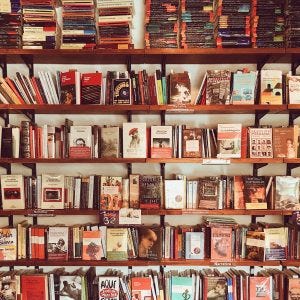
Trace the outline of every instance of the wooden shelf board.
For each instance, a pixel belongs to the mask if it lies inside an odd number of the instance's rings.
[[[260,209],[218,209],[214,210],[200,209],[184,209],[186,210],[182,210],[182,214],[185,215],[195,214],[196,215],[246,215],[250,216],[254,215],[254,216],[275,215],[283,215],[283,211],[281,210]]]
[[[285,163],[300,164],[300,158],[284,158],[284,163]]]
[[[288,110],[300,110],[300,104],[288,104]]]
[[[289,268],[289,266],[300,267],[300,260],[285,260],[287,261],[282,261],[282,265],[284,266],[288,266]]]
[[[85,158],[87,159],[73,158],[59,158],[55,159],[49,158],[0,158],[0,163],[45,163],[49,164],[54,163],[145,163],[146,159],[140,158],[95,158],[91,159]]]

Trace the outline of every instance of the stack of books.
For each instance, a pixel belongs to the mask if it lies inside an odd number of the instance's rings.
[[[109,1],[97,0],[98,14],[99,12],[98,23],[99,32],[98,47],[101,48],[105,48],[124,49],[133,48],[131,33],[131,28],[133,9],[133,0],[127,0],[121,2],[117,0]]]
[[[177,0],[166,1],[156,0],[146,0],[145,15],[145,48],[178,48],[178,32],[179,22],[178,17],[179,1]]]
[[[184,48],[211,47],[215,47],[214,33],[213,14],[213,0],[208,0],[197,2],[190,0],[182,0],[181,7],[181,47]]]
[[[284,11],[284,0],[271,0],[267,2],[260,0],[252,0],[251,14],[252,20],[252,41],[253,47],[257,48],[270,47],[284,47],[284,32],[285,28]]]
[[[287,47],[291,47],[291,48],[300,46],[299,37],[300,39],[300,23],[298,17],[299,17],[300,9],[300,5],[299,1],[293,0],[289,0],[287,1],[286,12],[286,24],[287,28],[286,33],[286,42]]]
[[[5,3],[0,6],[0,48],[20,48],[21,44],[21,13],[20,0],[13,0],[9,1],[6,1],[6,5]]]
[[[23,49],[55,49],[56,47],[57,24],[56,19],[55,4],[55,0],[42,0],[38,1],[28,0],[21,0],[21,2],[23,13]]]
[[[80,0],[75,0],[71,2],[66,0],[62,0],[62,15],[63,21],[62,40],[61,49],[94,49],[96,45],[96,36],[95,17],[95,13],[94,4],[93,0],[82,1]]]

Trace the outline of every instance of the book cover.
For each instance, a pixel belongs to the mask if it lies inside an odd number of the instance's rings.
[[[192,277],[186,277],[180,276],[182,277],[176,276],[172,276],[171,279],[171,299],[174,300],[179,300],[194,299],[194,283]]]
[[[60,101],[61,104],[76,104],[76,72],[75,70],[71,70],[66,72],[61,72],[60,77],[60,84],[61,88]]]
[[[214,260],[223,260],[230,261],[232,258],[233,253],[232,252],[232,239],[233,235],[232,231],[233,231],[232,227],[211,227],[211,259]]]
[[[300,208],[299,201],[299,197],[300,179],[299,177],[285,176],[276,176],[275,181],[275,209],[284,210],[297,210]]]
[[[99,296],[99,300],[119,300],[120,294],[120,281],[119,277],[113,276],[99,276],[98,286]]]
[[[231,72],[227,70],[208,70],[207,73],[207,77],[206,100],[206,104],[208,105],[229,104],[230,98],[230,90]]]
[[[101,238],[101,231],[99,230],[95,230],[91,231],[83,231],[82,234],[82,242],[83,246],[82,253],[82,259],[85,260],[100,260],[103,256],[103,252]]]
[[[18,209],[25,209],[24,183],[23,175],[1,175],[1,186],[2,206],[3,210]]]
[[[182,147],[183,155],[181,155],[185,158],[201,158],[202,156],[202,129],[200,128],[192,128],[188,129],[183,129],[182,132],[182,138],[183,136],[182,143]]]
[[[274,105],[279,104],[277,105],[282,104],[282,71],[280,70],[261,70],[261,85],[260,100],[260,104],[270,104]]]
[[[162,232],[161,228],[157,226],[152,226],[154,227],[139,227],[138,230],[138,257],[140,258],[153,260],[157,260],[161,259],[162,255]]]
[[[47,274],[22,274],[21,277],[21,299],[24,300],[48,300],[48,279]]]
[[[186,208],[186,181],[184,180],[167,180],[167,178],[164,182],[165,194],[164,192],[165,204],[165,209],[182,209]]]
[[[49,261],[50,260],[68,260],[69,237],[69,228],[65,226],[60,227],[54,226],[56,227],[49,227],[48,231],[47,252]]]
[[[262,277],[256,276],[252,277],[253,276],[249,277],[249,296],[251,300],[270,300],[274,299],[273,296],[273,290],[272,277]]]
[[[59,300],[71,300],[78,299],[78,300],[82,299],[83,295],[82,296],[83,290],[83,283],[82,276],[76,275],[63,275],[59,276],[59,290],[58,294],[59,296]]]
[[[215,299],[222,300],[226,300],[227,298],[227,288],[226,279],[225,277],[215,276],[204,276],[203,285],[203,300],[211,300]]]
[[[132,100],[131,89],[131,80],[128,78],[115,78],[112,80],[113,100],[113,104],[116,105],[125,104],[130,105]]]
[[[147,150],[146,127],[146,123],[123,123],[123,157],[126,158],[146,158],[147,156]]]
[[[97,73],[85,73],[81,74],[81,104],[100,104],[101,100],[102,79],[102,73],[95,72]]]
[[[128,258],[127,248],[128,234],[127,228],[107,228],[107,260],[127,260]]]
[[[139,208],[140,204],[139,203],[139,176],[141,175],[131,174],[129,176],[129,192],[130,190],[129,197],[129,204],[130,208]]]
[[[152,299],[151,284],[151,278],[149,277],[133,277],[131,280],[131,294],[132,300],[148,300]]]
[[[100,198],[100,209],[103,210],[118,210],[123,206],[122,199],[122,177],[116,176],[101,176],[100,187],[101,191]]]
[[[218,152],[217,157],[220,158],[240,158],[241,156],[241,143],[242,129],[242,125],[240,124],[218,124],[217,138],[218,146]]]
[[[4,261],[15,260],[17,259],[17,232],[16,228],[0,228],[0,261]]]
[[[120,128],[116,126],[111,126],[113,127],[101,127],[101,132],[100,155],[102,157],[110,157],[119,158],[120,156]]]
[[[243,176],[234,176],[233,190],[234,192],[234,209],[245,209],[245,204],[244,191],[244,187]]]
[[[42,190],[42,194],[41,209],[64,209],[64,175],[46,174],[42,174],[42,182],[41,186]]]
[[[173,127],[171,126],[151,126],[151,158],[172,158],[173,148],[172,142],[173,136]]]
[[[248,73],[238,72],[233,74],[233,86],[231,98],[232,104],[242,104],[251,105],[255,103],[256,90],[257,72],[258,71],[252,71]]]
[[[185,235],[185,258],[188,259],[204,259],[204,232],[186,232]]]
[[[12,127],[4,127],[2,128],[2,132],[1,139],[2,137],[1,144],[1,157],[6,158],[12,158],[13,156],[13,136]]]
[[[292,127],[274,127],[273,130],[273,150],[274,158],[279,158],[281,157],[286,158],[295,158],[297,157],[299,129],[299,125],[295,125]]]
[[[191,86],[190,75],[188,72],[185,71],[181,73],[171,73],[169,78],[170,92],[169,98],[170,100],[170,104],[174,105],[191,104],[192,104],[191,90]]]
[[[17,276],[9,275],[2,277],[0,281],[0,299],[7,300],[16,300],[17,298],[18,283],[19,283],[18,279],[15,277]]]
[[[246,234],[246,259],[252,260],[263,261],[264,257],[265,241],[265,236],[264,232],[248,230]]]
[[[212,177],[199,178],[198,191],[198,207],[204,209],[217,209],[218,207],[219,191],[219,178],[217,177],[212,176]]]
[[[300,104],[300,76],[298,75],[287,75],[288,90],[288,94],[289,104]]]
[[[265,177],[261,176],[242,176],[243,182],[243,189],[245,204],[245,208],[248,209],[267,209],[266,190],[266,188]]]
[[[273,145],[272,132],[272,128],[249,128],[249,139],[250,143],[249,147],[250,151],[250,158],[273,158]]]
[[[162,204],[163,194],[163,185],[162,176],[158,175],[140,175],[139,178],[139,192],[140,208],[143,209],[157,209],[161,208]]]
[[[288,300],[297,300],[298,297],[299,299],[300,291],[300,278],[289,278],[288,281],[288,289],[289,293],[288,296]]]
[[[278,228],[264,228],[265,238],[265,260],[286,260],[287,258],[288,236],[288,228],[282,227]]]
[[[69,143],[69,157],[72,158],[91,158],[92,151],[92,127],[90,126],[71,126],[70,128]]]

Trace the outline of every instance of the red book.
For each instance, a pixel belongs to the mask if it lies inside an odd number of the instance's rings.
[[[60,76],[61,84],[61,88],[60,103],[63,104],[76,104],[76,72],[75,70],[71,70],[67,72],[61,72]]]
[[[271,282],[272,278],[273,277],[250,277],[249,297],[249,299],[254,300],[272,300],[273,298],[273,291]]]
[[[45,100],[44,102],[41,94],[35,77],[32,77],[31,80],[34,90],[36,94],[36,98],[37,104],[45,104]]]
[[[247,158],[248,136],[248,128],[246,127],[242,127],[241,140],[241,158]]]
[[[132,299],[139,299],[141,300],[152,299],[151,294],[152,296],[151,289],[151,278],[149,277],[133,277],[131,280],[131,287]]]
[[[19,100],[20,102],[20,104],[26,104],[26,103],[21,96],[18,91],[14,83],[10,78],[6,77],[5,80],[9,86],[13,91]]]
[[[33,275],[25,274],[21,276],[21,296],[22,300],[47,300],[48,298],[48,284],[47,275],[45,274],[37,274]]]

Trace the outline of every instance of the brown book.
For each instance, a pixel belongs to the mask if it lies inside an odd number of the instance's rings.
[[[297,125],[292,126],[294,127],[283,127],[273,128],[273,144],[274,158],[281,158],[279,157],[288,158],[296,158],[297,156],[298,144],[299,126]]]
[[[213,177],[209,177],[201,178],[199,180],[198,188],[199,204],[199,208],[206,209],[217,209],[218,207],[219,191],[219,177],[215,177],[211,176]]]
[[[229,227],[217,227],[213,226],[211,229],[211,259],[214,260],[224,260],[229,261],[231,260],[233,256],[232,245],[232,240],[233,236],[232,232],[233,228],[228,226]]]
[[[248,230],[246,236],[246,259],[253,260],[263,261],[264,257],[265,236],[264,232]]]
[[[261,176],[242,176],[243,184],[243,191],[245,204],[245,208],[248,209],[267,209],[266,192],[266,188],[265,177]]]
[[[182,142],[183,152],[183,157],[186,158],[201,158],[202,156],[202,129],[200,128],[191,128],[189,129],[183,129],[183,134],[182,132],[183,138]]]

